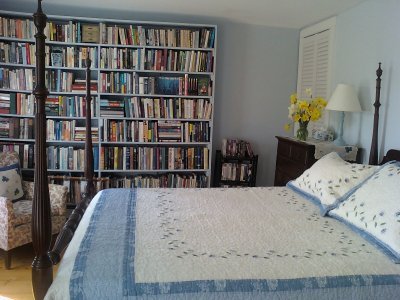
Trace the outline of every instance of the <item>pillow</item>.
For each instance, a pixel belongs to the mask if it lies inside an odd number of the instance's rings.
[[[320,159],[310,168],[305,171],[301,176],[296,179],[289,182],[287,186],[296,192],[320,206],[321,214],[324,215],[330,210],[334,208],[362,183],[374,173],[380,167],[360,164],[352,164],[345,161],[335,152],[331,152]]]
[[[329,215],[345,222],[354,230],[359,232],[367,239],[382,248],[396,263],[400,263],[400,162],[390,162],[386,164],[343,202],[336,208],[330,211]]]
[[[19,165],[18,163],[14,164],[4,167],[0,168],[0,196],[5,197],[15,202],[20,199],[24,196],[21,179]]]

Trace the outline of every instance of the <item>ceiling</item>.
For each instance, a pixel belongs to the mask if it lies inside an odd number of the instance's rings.
[[[244,23],[277,27],[298,28],[302,28],[340,13],[366,0],[84,0],[44,0],[45,5],[63,6],[67,5],[71,7],[92,7],[97,9],[133,11],[137,13],[159,13],[214,17],[224,18],[233,21]],[[31,2],[30,5],[38,0],[13,0],[13,5]],[[9,0],[0,0],[0,2],[7,1]]]

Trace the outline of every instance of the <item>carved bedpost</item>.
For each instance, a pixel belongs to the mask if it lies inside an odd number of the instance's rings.
[[[35,158],[34,181],[34,192],[32,210],[32,237],[35,254],[35,257],[32,263],[32,282],[34,295],[35,299],[43,299],[52,281],[53,274],[51,261],[47,253],[50,247],[51,239],[51,214],[47,174],[46,137],[46,126],[45,103],[48,93],[45,81],[45,40],[44,29],[46,25],[47,17],[42,11],[41,0],[38,0],[38,7],[37,12],[32,16],[37,29],[36,40],[36,86],[33,92],[36,99],[35,128]]]
[[[88,52],[88,56],[86,59],[86,128],[85,151],[85,168],[84,173],[86,181],[85,191],[83,197],[85,201],[88,197],[91,201],[95,194],[95,190],[93,181],[94,173],[93,150],[92,142],[91,121],[91,78],[90,73],[91,61],[89,57],[89,50]]]
[[[378,163],[378,139],[379,117],[379,109],[381,105],[380,100],[381,79],[382,71],[381,67],[381,63],[379,63],[379,66],[376,72],[377,77],[376,82],[376,93],[374,105],[375,109],[374,115],[373,132],[370,153],[369,160],[369,164],[372,165],[377,165]]]

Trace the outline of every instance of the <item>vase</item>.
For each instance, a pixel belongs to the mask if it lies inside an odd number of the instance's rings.
[[[308,132],[307,125],[308,127],[308,122],[299,122],[299,129],[298,127],[296,135],[297,139],[298,139],[302,141],[306,141],[308,137]]]

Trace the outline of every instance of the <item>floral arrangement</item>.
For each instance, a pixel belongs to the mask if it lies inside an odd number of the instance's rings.
[[[310,98],[310,100],[304,99],[298,99],[297,94],[291,94],[290,99],[289,113],[288,117],[292,122],[285,124],[285,130],[290,130],[293,124],[297,122],[299,123],[299,129],[297,132],[297,138],[302,140],[306,140],[308,135],[307,126],[310,121],[316,121],[321,118],[323,110],[327,104],[326,100],[321,97],[312,98],[312,94],[311,89],[306,89],[306,93]]]

